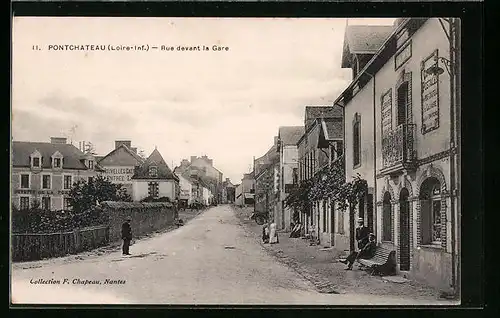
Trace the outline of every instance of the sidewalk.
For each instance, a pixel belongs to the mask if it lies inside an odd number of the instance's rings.
[[[309,246],[309,240],[298,238],[289,238],[289,233],[279,233],[279,244],[262,244],[260,239],[262,228],[249,218],[252,212],[252,208],[234,208],[236,214],[245,229],[252,234],[261,245],[271,254],[294,269],[301,275],[313,283],[319,292],[343,294],[348,293],[395,296],[400,297],[408,297],[425,300],[434,300],[438,299],[439,292],[431,288],[414,281],[408,280],[398,276],[386,278],[377,276],[371,276],[363,270],[358,270],[356,264],[351,272],[343,269],[347,266],[337,261],[338,257],[344,251],[338,251],[333,248],[326,249],[320,246]],[[395,277],[397,282],[391,282]]]
[[[69,263],[81,260],[93,258],[98,259],[103,255],[118,251],[121,249],[122,241],[118,241],[114,242],[111,242],[107,245],[96,249],[75,254],[70,254],[65,256],[45,259],[35,261],[11,263],[13,268],[25,269],[36,268],[64,263]],[[183,220],[185,224],[207,210],[206,208],[198,211],[188,209],[183,211],[179,211],[178,214],[179,218]],[[138,237],[134,237],[134,242],[161,235],[164,233],[172,231],[178,228],[176,225],[171,225],[163,229]]]

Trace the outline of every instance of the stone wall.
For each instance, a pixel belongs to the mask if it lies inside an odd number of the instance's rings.
[[[145,203],[135,202],[113,202],[107,201],[100,204],[107,217],[110,230],[109,235],[110,242],[121,240],[121,227],[127,217],[131,218],[132,235],[135,238],[163,229],[173,224],[174,218],[177,212],[172,203],[164,202]]]

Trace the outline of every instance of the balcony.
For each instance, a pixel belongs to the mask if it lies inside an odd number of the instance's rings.
[[[415,128],[415,124],[402,124],[385,134],[385,135],[382,139],[382,147],[383,167],[380,172],[381,174],[385,175],[389,174],[394,175],[400,174],[406,171],[414,171],[417,163],[414,144]]]

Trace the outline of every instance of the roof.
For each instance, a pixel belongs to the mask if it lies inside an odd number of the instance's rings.
[[[147,159],[140,166],[136,167],[134,175],[133,174],[132,179],[173,179],[179,181],[179,178],[173,173],[164,160],[159,151],[156,148]],[[157,176],[152,178],[149,174],[149,169],[152,165],[157,167]]]
[[[31,154],[38,150],[42,157],[42,168],[52,169],[50,157],[57,151],[61,153],[63,157],[63,169],[68,169],[89,170],[82,161],[86,155],[72,144],[57,144],[45,142],[35,142],[13,141],[12,144],[12,160],[13,167],[31,167],[30,158]],[[95,170],[103,170],[98,164]]]
[[[278,129],[280,130],[279,131],[278,136],[281,141],[282,145],[286,146],[287,145],[296,145],[302,136],[304,134],[305,130],[303,126],[283,126]]]
[[[306,106],[305,109],[305,119],[325,118],[338,117],[343,117],[343,110],[341,107],[337,106]]]
[[[327,119],[323,119],[321,123],[325,138],[328,140],[334,140],[343,139],[343,132],[344,124],[342,120],[329,118]]]
[[[344,38],[344,44],[342,56],[342,67],[344,68],[349,67],[349,56],[352,54],[375,54],[389,36],[394,30],[394,26],[392,25],[385,26],[375,25],[348,25],[346,28]]]
[[[126,164],[135,165],[140,164],[144,162],[144,159],[142,158],[124,144],[121,144],[121,145],[113,150],[105,156],[98,156],[102,158],[100,158],[99,163],[107,165],[108,163],[109,162],[104,162],[104,160],[110,160],[109,164],[113,164],[126,165]],[[114,160],[110,159],[113,155],[117,153],[119,151],[124,151],[132,157],[133,161],[134,162],[123,162],[115,163]]]
[[[350,98],[345,98],[352,96],[353,87],[363,82],[362,79],[367,77],[371,79],[372,75],[370,74],[375,74],[393,57],[396,52],[396,46],[395,42],[396,34],[403,29],[411,29],[410,37],[430,18],[401,18],[396,24],[395,28],[380,47],[378,51],[374,53],[373,57],[366,64],[358,73],[348,86],[337,98],[334,102],[334,105],[338,105],[345,108]]]

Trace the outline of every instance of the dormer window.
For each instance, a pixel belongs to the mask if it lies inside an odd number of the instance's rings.
[[[57,169],[58,169],[62,168],[63,160],[62,162],[63,157],[61,153],[58,151],[57,151],[51,156],[52,160],[52,168]]]
[[[35,152],[31,154],[30,159],[31,157],[31,167],[34,168],[41,168],[42,162],[42,158],[41,153],[37,150],[35,150]]]
[[[89,160],[88,163],[88,168],[90,169],[94,169],[94,161],[93,160]]]
[[[150,167],[149,168],[149,176],[152,177],[157,177],[157,168],[156,166],[152,166]]]

